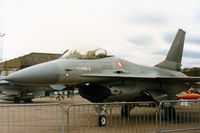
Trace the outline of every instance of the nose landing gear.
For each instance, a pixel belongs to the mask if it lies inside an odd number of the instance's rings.
[[[105,126],[107,121],[105,116],[104,115],[107,109],[106,109],[105,105],[98,105],[100,106],[96,106],[95,111],[99,114],[100,114],[98,118],[98,124],[100,127],[104,127]]]
[[[170,107],[165,107],[164,110],[164,114],[165,120],[170,121],[174,120],[176,117],[176,112],[174,107],[172,106],[168,106]]]
[[[104,127],[105,126],[107,121],[105,116],[104,115],[100,115],[98,119],[98,123],[100,127]]]

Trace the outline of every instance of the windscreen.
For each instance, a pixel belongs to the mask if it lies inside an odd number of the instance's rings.
[[[96,47],[97,46],[82,45],[83,46],[78,46],[78,47],[72,50],[70,50],[64,54],[61,58],[69,58],[84,59],[99,59],[114,56],[112,55],[107,53],[107,51],[105,49]]]

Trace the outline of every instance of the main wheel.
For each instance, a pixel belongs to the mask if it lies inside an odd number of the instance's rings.
[[[166,107],[164,111],[166,112],[164,112],[165,114],[165,120],[171,121],[172,120],[176,118],[176,115],[175,108],[171,106],[170,107]]]
[[[98,123],[100,127],[102,127],[106,125],[106,117],[104,115],[100,115],[98,119]]]
[[[130,105],[124,105],[123,107],[122,105],[121,112],[121,117],[124,118],[128,118],[130,115]]]

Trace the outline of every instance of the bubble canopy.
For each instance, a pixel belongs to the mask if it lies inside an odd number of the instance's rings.
[[[99,59],[108,57],[112,57],[113,55],[107,52],[105,49],[97,47],[97,46],[86,45],[82,45],[80,46],[79,46],[73,49],[66,52],[61,58],[62,59],[72,58],[79,59]]]

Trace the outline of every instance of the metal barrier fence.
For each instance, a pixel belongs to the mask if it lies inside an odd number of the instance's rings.
[[[64,119],[65,119],[64,115],[64,111],[62,105],[58,104],[50,103],[52,104],[4,104],[0,105],[0,132],[3,133],[40,133],[46,132],[44,133],[57,133],[64,132]]]
[[[159,109],[159,125],[160,133],[175,132],[187,131],[197,133],[195,132],[200,132],[200,100],[175,100],[171,101],[164,101],[160,102]],[[173,106],[175,107],[172,107]]]
[[[155,102],[132,102],[126,103],[128,102],[124,103],[118,103],[86,104],[80,104],[70,105],[67,109],[67,133],[119,133],[125,133],[140,132],[138,133],[145,132],[154,132],[158,131],[158,109]],[[129,113],[130,110],[133,110],[130,112],[130,116]]]
[[[35,104],[4,104],[0,105],[0,133],[36,133],[34,132],[42,133],[114,133],[157,133],[178,132],[183,131],[196,132],[200,132],[200,100],[185,100],[183,101],[164,101],[159,104],[159,106],[153,102],[134,102],[112,103],[105,103],[83,104],[77,104],[71,105],[65,108],[60,104],[55,103]]]

